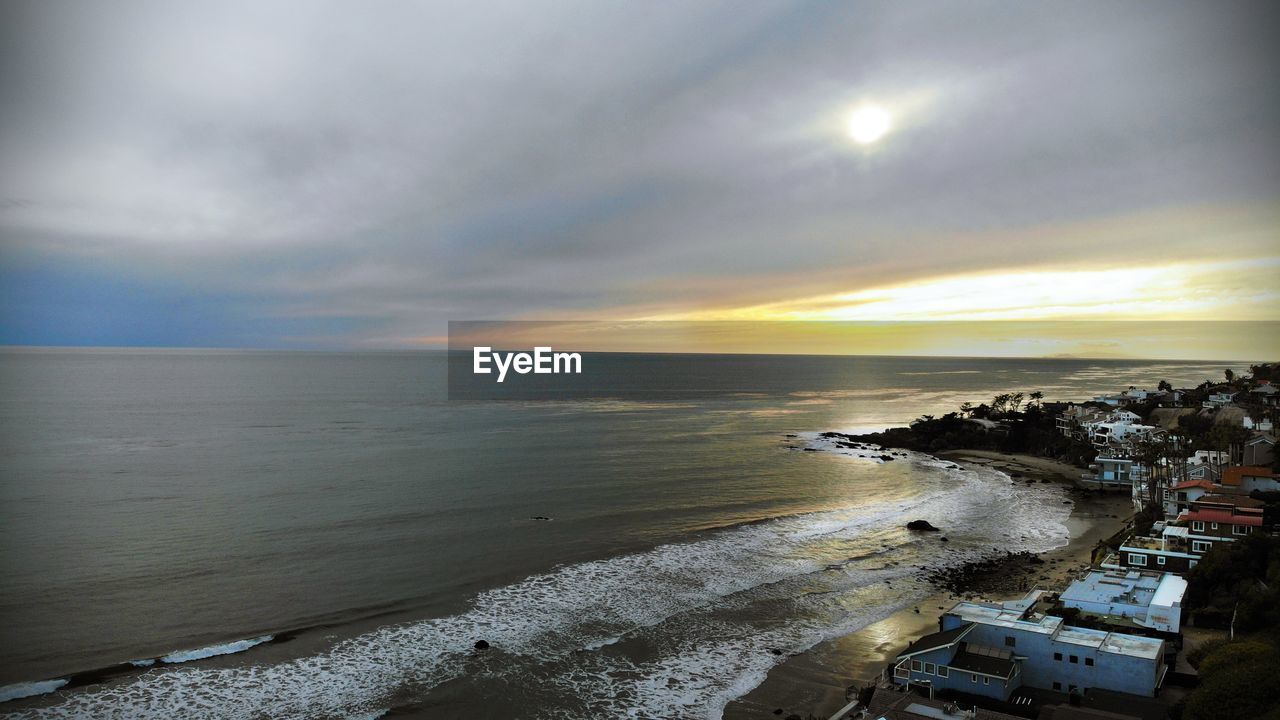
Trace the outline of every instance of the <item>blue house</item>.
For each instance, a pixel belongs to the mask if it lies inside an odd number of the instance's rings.
[[[1004,701],[1021,686],[1064,692],[1084,692],[1093,688],[1150,697],[1154,696],[1166,673],[1164,640],[1069,626],[1061,618],[1036,612],[1040,591],[1035,591],[1022,600],[1003,603],[960,602],[940,617],[940,631],[919,639],[898,656],[893,673],[894,682],[989,697]]]
[[[922,637],[910,646],[897,658],[894,671],[894,683],[929,687],[933,691],[950,690],[989,697],[1004,701],[1021,683],[1020,669],[1011,651],[968,641],[969,637],[977,627],[975,623],[967,623]]]

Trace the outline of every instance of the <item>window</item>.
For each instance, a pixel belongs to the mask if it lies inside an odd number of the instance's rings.
[[[1010,647],[1016,647],[1016,638],[1013,636],[1006,636],[1004,640],[1005,646]]]
[[[1197,567],[1196,566],[1198,561],[1193,559],[1189,561],[1189,569]]]
[[[1075,655],[1071,655],[1069,659],[1070,663],[1077,664],[1078,664],[1079,661],[1079,657]]]
[[[1203,553],[1208,551],[1213,543],[1206,541],[1192,541],[1192,553]]]
[[[1157,564],[1162,566],[1166,564],[1166,557],[1162,556],[1157,556]]]
[[[1213,522],[1212,524],[1211,522],[1211,529],[1214,530],[1218,530],[1219,528],[1218,524],[1217,522]]]
[[[1145,554],[1130,553],[1128,556],[1128,561],[1130,565],[1141,566],[1147,566],[1147,558]]]
[[[938,666],[937,671],[937,675],[940,677],[945,678],[949,677],[949,668],[946,666]]]
[[[970,678],[972,683],[977,683],[978,679],[976,674],[971,674]]]
[[[924,670],[925,674],[936,674],[936,668],[935,664],[931,663],[925,663]]]
[[[1249,532],[1249,526],[1234,525],[1232,526],[1233,530],[1232,531],[1234,535],[1247,535]]]
[[[922,671],[922,665],[921,661],[917,660],[912,660],[911,667],[913,671]]]
[[[1057,661],[1062,661],[1064,655],[1060,652],[1055,652],[1054,655],[1054,660]]]
[[[990,683],[990,678],[988,677],[984,677],[983,680],[983,684],[985,685],[989,685]]]
[[[1060,682],[1053,682],[1052,686],[1055,691],[1061,691],[1062,687]]]
[[[1205,529],[1205,525],[1203,521],[1192,521],[1192,530],[1195,532],[1203,532]]]
[[[1085,660],[1085,665],[1088,666],[1094,666],[1095,663],[1094,658],[1090,657],[1086,657]]]

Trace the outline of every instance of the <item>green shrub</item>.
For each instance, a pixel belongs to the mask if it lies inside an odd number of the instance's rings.
[[[1224,638],[1211,640],[1205,642],[1190,651],[1186,655],[1186,660],[1193,667],[1198,669],[1208,653],[1212,652],[1226,644],[1227,640]]]

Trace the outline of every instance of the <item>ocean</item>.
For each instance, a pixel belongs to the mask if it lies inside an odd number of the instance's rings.
[[[1048,399],[1075,399],[1166,379],[1178,386],[1221,377],[1224,364],[1062,359],[667,356],[660,372],[623,397],[576,397],[560,401],[448,401],[445,353],[343,353],[254,351],[33,349],[0,351],[0,686],[0,697],[32,696],[0,704],[0,715],[37,718],[378,718],[714,718],[790,655],[874,622],[927,597],[933,589],[917,578],[919,565],[956,563],[1007,550],[1044,551],[1067,543],[1068,496],[1061,486],[1015,484],[1000,473],[909,453],[890,462],[826,452],[818,432],[880,429],[1013,390],[1042,390]],[[946,547],[902,528],[912,518],[928,519],[949,537]],[[716,377],[704,393],[664,378]]]

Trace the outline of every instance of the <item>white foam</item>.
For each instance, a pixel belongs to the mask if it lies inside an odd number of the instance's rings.
[[[51,680],[19,683],[4,686],[0,686],[0,702],[35,696],[52,692],[67,684],[67,679],[55,679]]]
[[[1040,532],[1031,543],[1052,543],[1065,529],[1033,527],[1053,514],[1017,499],[1030,493],[996,474],[920,468],[940,480],[909,499],[789,517],[719,531],[692,542],[664,545],[645,552],[568,566],[479,594],[464,614],[383,628],[339,642],[325,652],[278,664],[227,668],[157,667],[136,678],[71,694],[54,706],[23,711],[16,717],[177,718],[338,717],[377,716],[408,688],[416,696],[475,667],[473,644],[483,638],[507,658],[500,667],[482,669],[515,682],[548,682],[580,685],[585,697],[601,698],[582,712],[594,717],[634,717],[637,706],[641,717],[714,716],[730,700],[758,684],[778,657],[767,651],[770,646],[793,652],[862,625],[928,593],[929,588],[912,580],[918,567],[883,565],[878,550],[888,544],[924,542],[902,530],[903,517],[924,516],[951,523],[986,522],[1024,534]],[[640,637],[661,652],[656,660],[618,669],[621,640]],[[263,637],[165,656],[167,662],[240,651],[269,638]],[[782,613],[779,622],[763,628],[740,618],[754,616],[754,602]],[[948,562],[971,560],[972,554],[952,542]],[[1028,544],[1015,538],[1001,544],[1012,550]],[[606,704],[610,690],[622,692]],[[885,580],[895,583],[886,597]]]
[[[272,640],[273,635],[265,635],[259,637],[239,640],[228,643],[220,644],[191,650],[177,651],[161,657],[161,661],[167,663],[182,663],[217,656],[238,653]]]

